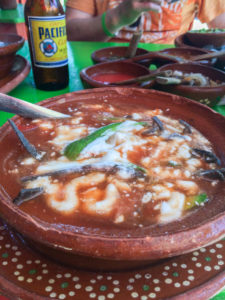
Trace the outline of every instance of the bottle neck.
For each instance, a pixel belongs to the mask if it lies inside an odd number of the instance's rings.
[[[27,0],[27,1],[25,5],[25,14],[36,16],[44,16],[48,15],[49,16],[60,15],[64,14],[64,11],[62,6],[59,0]]]

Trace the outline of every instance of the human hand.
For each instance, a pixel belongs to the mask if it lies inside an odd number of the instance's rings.
[[[163,0],[125,0],[118,6],[120,19],[120,24],[124,26],[132,24],[141,14],[142,12],[149,11],[161,12],[161,7]]]

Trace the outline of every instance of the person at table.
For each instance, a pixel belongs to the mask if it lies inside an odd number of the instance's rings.
[[[66,7],[67,32],[69,40],[80,41],[107,41],[113,37],[118,41],[130,41],[134,31],[139,30],[143,31],[141,42],[148,43],[173,43],[176,37],[190,30],[195,17],[199,18],[202,23],[207,23],[210,28],[225,28],[225,0],[133,0],[67,0]]]

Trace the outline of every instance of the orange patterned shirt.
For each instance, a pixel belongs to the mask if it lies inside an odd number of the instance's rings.
[[[150,12],[146,12],[142,13],[138,26],[127,26],[123,28],[115,34],[116,40],[126,41],[130,40],[134,31],[138,29],[144,31],[140,42],[149,43],[173,43],[175,38],[181,34],[184,33],[190,29],[193,21],[196,16],[203,22],[206,23],[212,20],[217,16],[224,12],[225,12],[225,0],[183,0],[173,1],[169,5],[166,0],[164,0],[162,4],[162,13]],[[80,10],[95,16],[103,13],[106,10],[115,7],[124,0],[67,0],[67,6]]]

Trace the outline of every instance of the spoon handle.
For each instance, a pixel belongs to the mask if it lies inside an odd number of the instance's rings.
[[[171,76],[172,72],[171,70],[167,70],[163,71],[156,70],[146,75],[139,76],[128,80],[126,80],[115,82],[112,84],[119,85],[126,85],[135,83],[142,82],[153,79],[158,76]]]
[[[127,58],[131,58],[135,56],[136,54],[137,49],[138,45],[139,42],[142,35],[142,31],[137,31],[139,32],[135,32],[133,35],[128,48],[127,49],[125,56]]]
[[[36,118],[67,118],[71,116],[64,114],[54,111],[44,107],[27,102],[7,95],[2,93],[0,93],[0,110],[3,111],[19,115],[23,117],[35,119]]]
[[[191,61],[196,61],[208,59],[215,58],[222,56],[225,56],[225,50],[223,51],[219,51],[210,53],[204,54],[199,55],[192,58]]]

